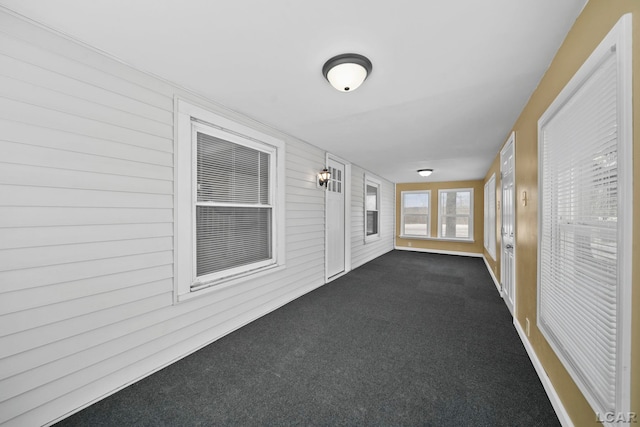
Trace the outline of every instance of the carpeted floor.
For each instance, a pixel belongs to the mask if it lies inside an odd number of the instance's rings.
[[[393,251],[298,299],[145,379],[62,421],[58,426],[298,426],[374,425],[379,426],[557,426],[559,422],[512,323],[511,316],[496,290],[482,259],[410,252]]]

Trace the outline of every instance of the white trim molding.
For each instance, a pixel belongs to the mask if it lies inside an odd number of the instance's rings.
[[[501,286],[498,280],[493,272],[489,263],[487,259],[483,253],[482,257],[488,270],[496,288],[501,298],[502,296],[503,298],[503,294]]]
[[[527,337],[525,332],[515,317],[514,318],[513,323],[516,330],[537,373],[553,407],[560,422],[563,427],[575,427],[556,391],[542,364]]]
[[[400,246],[395,246],[394,249],[398,250],[419,252],[439,254],[450,255],[464,256],[473,257],[477,257],[479,258],[483,256],[482,254],[469,252],[455,251],[441,250],[420,248]]]

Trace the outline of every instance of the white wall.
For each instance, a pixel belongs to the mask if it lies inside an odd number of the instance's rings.
[[[326,163],[324,151],[247,119],[24,20],[0,9],[0,425],[40,425],[52,422],[176,360],[324,283],[324,193],[316,187],[316,172]],[[173,96],[194,100],[216,112],[286,141],[286,270],[173,305]],[[352,222],[353,263],[355,267],[393,248],[393,184],[383,181],[381,240],[364,246],[363,227],[362,170],[354,166]]]

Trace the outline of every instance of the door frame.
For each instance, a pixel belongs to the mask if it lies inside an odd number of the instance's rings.
[[[351,269],[351,225],[350,221],[351,217],[351,164],[347,161],[339,157],[327,152],[325,158],[325,166],[328,167],[330,161],[334,161],[343,164],[345,168],[343,180],[344,196],[344,217],[345,221],[344,228],[344,257],[344,271],[330,277],[328,275],[328,246],[329,235],[326,220],[328,216],[328,201],[327,203],[328,194],[325,188],[324,202],[325,204],[325,222],[324,229],[325,239],[324,243],[325,251],[325,264],[324,269],[325,283],[332,281],[348,273]]]
[[[516,243],[517,235],[517,217],[516,213],[517,207],[516,170],[516,144],[515,131],[512,131],[509,137],[500,152],[500,179],[501,205],[501,235],[500,256],[501,276],[500,274],[501,295],[505,301],[506,307],[510,307],[506,300],[503,284],[505,272],[505,262],[503,255],[505,251],[505,243],[502,231],[504,224],[503,219],[504,211],[503,184],[502,186],[503,176],[503,157],[507,150],[511,147],[512,152],[513,164],[512,168],[513,172],[513,193],[512,197],[513,205],[513,246],[512,250],[513,254],[512,278],[513,288],[513,295],[511,295],[513,302],[513,309],[512,316],[516,319],[517,311],[517,286],[516,255],[517,247]]]

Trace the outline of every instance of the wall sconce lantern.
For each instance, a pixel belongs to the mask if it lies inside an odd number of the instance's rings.
[[[372,71],[372,62],[367,58],[358,54],[349,53],[338,55],[328,60],[324,65],[322,71],[324,76],[334,88],[342,92],[348,92],[353,91],[360,86]]]
[[[328,187],[328,182],[330,179],[331,175],[327,168],[324,168],[318,175],[318,183],[321,188],[323,186]]]

